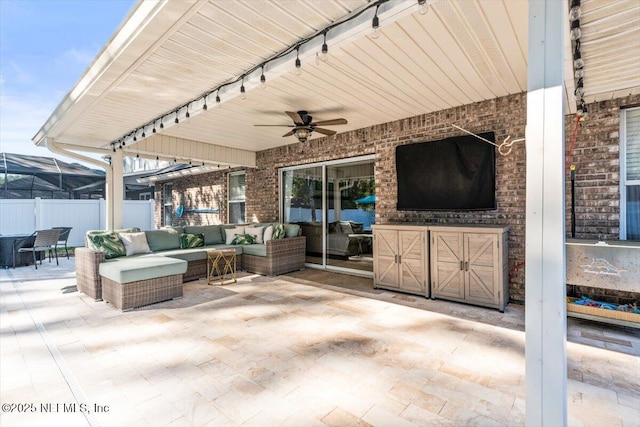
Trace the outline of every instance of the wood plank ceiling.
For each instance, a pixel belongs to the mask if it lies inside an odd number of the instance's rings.
[[[344,116],[350,123],[332,128],[341,132],[525,91],[527,78],[528,3],[524,1],[489,0],[439,1],[432,2],[426,15],[418,14],[416,0],[393,0],[395,15],[380,13],[381,36],[374,40],[369,32],[374,9],[365,11],[366,22],[333,40],[331,31],[328,36],[329,58],[326,63],[315,59],[322,37],[316,44],[317,49],[301,48],[302,75],[293,74],[295,54],[273,70],[266,65],[267,89],[259,88],[259,71],[246,78],[247,96],[242,100],[237,86],[220,90],[221,108],[209,108],[207,114],[194,115],[188,122],[165,130],[166,135],[228,147],[257,151],[295,142],[295,137],[282,138],[288,128],[252,126],[256,124],[292,124],[283,111],[308,110],[317,121]],[[78,107],[59,122],[54,116],[45,127],[47,135],[63,143],[108,148],[108,144],[155,118],[242,74],[278,52],[334,22],[367,6],[367,0],[272,0],[268,1],[242,0],[192,0],[188,9],[185,2],[168,2],[167,10],[161,10],[172,22],[141,29],[137,37],[155,38],[136,54],[116,58],[121,68],[109,84],[95,85],[90,103]],[[627,38],[607,33],[609,26],[626,25],[623,8],[608,7],[604,0],[583,0],[593,10],[585,11],[584,51],[587,97],[592,84],[594,93],[610,93],[628,82],[635,87],[640,86],[632,71],[640,55],[627,59],[621,50],[606,54],[611,47],[609,41],[596,41],[600,34],[607,34],[615,44]],[[620,77],[607,86],[599,77],[613,61],[619,61]],[[634,37],[640,27],[634,16],[626,34]],[[639,2],[631,0],[625,6],[637,10]],[[208,99],[208,107],[215,105],[214,99]]]

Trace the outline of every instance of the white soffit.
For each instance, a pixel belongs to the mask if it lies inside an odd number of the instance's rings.
[[[581,51],[584,62],[584,86],[585,94],[584,98],[586,103],[616,98],[640,93],[640,0],[581,0],[581,6],[582,12],[580,22],[582,31],[581,42]]]
[[[193,115],[189,122],[165,130],[165,136],[251,151],[257,151],[296,142],[294,137],[281,138],[290,129],[275,127],[253,127],[254,124],[292,124],[283,111],[308,110],[316,121],[344,116],[350,124],[330,128],[342,132],[525,91],[527,65],[528,2],[524,1],[476,0],[431,2],[426,16],[418,14],[416,0],[392,0],[380,12],[381,37],[374,41],[370,36],[373,9],[363,13],[364,21],[345,32],[329,33],[329,61],[316,63],[315,56],[322,41],[321,36],[314,40],[313,46],[301,49],[302,76],[293,75],[293,54],[279,69],[266,67],[267,89],[258,88],[259,71],[246,79],[247,99],[241,100],[236,86],[221,91],[222,108],[212,108],[215,102],[210,98],[208,114]],[[107,148],[108,144],[155,118],[239,75],[301,39],[367,5],[367,0],[238,0],[140,2],[114,38],[120,46],[109,45],[35,138],[36,143],[48,135],[61,143]]]

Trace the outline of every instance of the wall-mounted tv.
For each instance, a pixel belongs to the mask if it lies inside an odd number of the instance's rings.
[[[398,196],[397,210],[491,210],[496,209],[495,186],[495,147],[473,136],[469,135],[449,138],[431,142],[413,143],[396,147],[397,192]],[[478,134],[488,140],[494,142],[496,137],[493,132]]]

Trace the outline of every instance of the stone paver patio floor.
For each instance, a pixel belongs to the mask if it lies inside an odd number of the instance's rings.
[[[523,425],[525,405],[524,308],[512,304],[503,312],[370,289],[371,280],[310,269],[274,278],[240,273],[237,284],[209,287],[204,280],[184,284],[184,298],[123,313],[76,292],[73,259],[51,264],[0,271],[1,311],[0,374],[1,426],[169,425],[174,426],[312,426]],[[635,330],[570,319],[568,331],[568,409],[570,426],[640,426],[640,334]]]

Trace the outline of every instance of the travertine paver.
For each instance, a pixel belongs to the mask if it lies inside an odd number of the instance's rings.
[[[209,287],[204,280],[184,284],[184,298],[124,313],[76,293],[72,260],[63,259],[60,266],[46,264],[36,271],[29,267],[0,271],[1,311],[0,388],[2,404],[35,404],[36,412],[2,411],[0,425],[160,425],[183,426],[199,425],[294,426],[524,425],[525,395],[523,307],[510,305],[504,312],[371,289],[371,280],[310,269],[274,278],[240,273],[237,284]],[[567,336],[569,425],[640,426],[640,335],[637,331],[570,319]],[[47,403],[58,409],[44,413]]]

